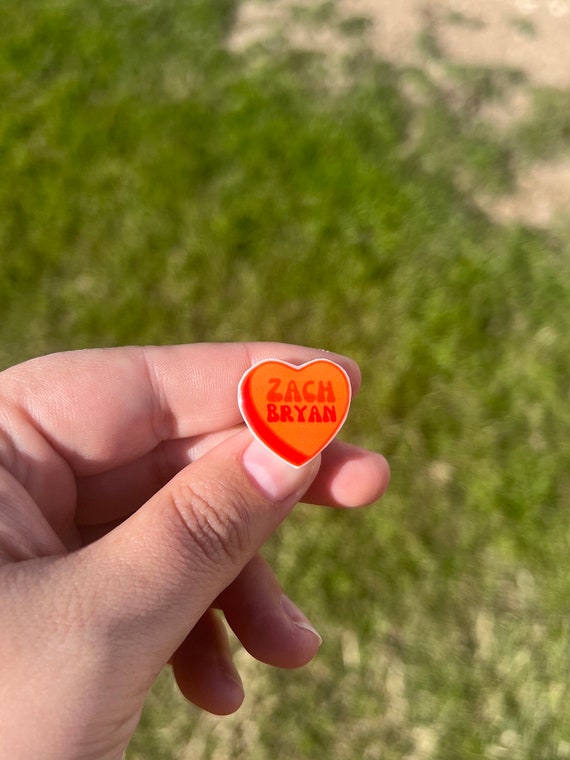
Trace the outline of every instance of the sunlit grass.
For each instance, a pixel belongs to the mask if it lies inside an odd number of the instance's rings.
[[[456,70],[454,93],[436,87],[422,71],[400,71],[360,50],[332,75],[325,56],[291,50],[276,40],[247,53],[228,52],[227,36],[238,3],[160,0],[137,3],[22,0],[5,4],[0,32],[0,316],[0,361],[3,366],[34,354],[66,348],[128,343],[279,338],[348,352],[360,362],[365,380],[346,427],[346,436],[386,452],[394,477],[386,500],[370,510],[346,513],[301,506],[266,549],[288,591],[316,623],[326,640],[316,662],[302,672],[273,672],[239,653],[248,697],[238,715],[223,719],[202,715],[182,702],[165,675],[152,694],[128,758],[228,758],[444,759],[480,757],[534,760],[570,757],[568,666],[569,435],[568,378],[570,292],[567,231],[500,227],[478,209],[471,190],[503,191],[512,180],[511,162],[517,145],[527,156],[567,151],[569,138],[561,94],[543,146],[538,137],[550,94],[539,97],[537,114],[500,140],[477,116],[477,106],[520,83],[507,73]],[[411,81],[421,98],[408,99]],[[330,6],[322,22],[333,23]]]

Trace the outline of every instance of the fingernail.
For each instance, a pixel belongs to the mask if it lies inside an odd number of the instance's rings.
[[[314,460],[305,466],[298,468],[292,466],[254,439],[245,451],[242,457],[242,462],[245,470],[260,490],[273,501],[278,502],[283,500],[308,486],[318,467]]]
[[[317,638],[320,646],[323,640],[321,636],[308,619],[301,611],[287,596],[283,594],[280,600],[282,609],[291,622],[297,627],[310,632],[312,634]]]
[[[233,661],[230,656],[221,653],[218,657],[218,667],[225,677],[229,681],[239,690],[243,692],[243,684],[239,673],[235,667]]]
[[[221,700],[222,707],[218,704],[219,714],[228,714],[235,711],[243,701],[244,697],[244,691],[241,679],[233,663],[229,657],[222,655],[218,660],[219,673],[223,676],[223,679],[216,679],[213,683],[217,691],[218,699]]]

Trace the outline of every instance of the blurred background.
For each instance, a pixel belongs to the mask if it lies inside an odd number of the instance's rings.
[[[569,371],[570,341],[570,6],[565,0],[497,0],[479,3],[364,0],[6,0],[0,26],[0,367],[55,350],[124,344],[269,339],[319,346],[352,355],[363,368],[363,384],[342,436],[384,452],[392,465],[392,485],[380,505],[347,513],[301,505],[265,550],[289,594],[308,614],[325,638],[316,661],[302,671],[276,672],[237,651],[248,697],[237,715],[223,719],[202,714],[179,698],[166,672],[151,693],[127,760],[267,760],[271,759],[460,760],[473,758],[547,760],[570,757],[570,447]]]

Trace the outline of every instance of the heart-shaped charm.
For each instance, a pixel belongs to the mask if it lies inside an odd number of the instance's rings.
[[[253,366],[242,376],[238,390],[238,402],[243,418],[254,436],[272,451],[295,467],[300,467],[315,457],[333,440],[347,417],[351,398],[351,387],[348,375],[338,364],[326,359],[318,359],[299,366],[270,358]]]

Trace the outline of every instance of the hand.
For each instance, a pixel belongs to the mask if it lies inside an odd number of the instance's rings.
[[[218,606],[244,646],[259,660],[285,668],[307,663],[318,650],[319,638],[307,619],[285,596],[268,566],[256,552],[299,500],[333,506],[360,506],[375,500],[385,491],[390,473],[382,456],[337,441],[306,466],[295,470],[255,441],[241,423],[236,398],[238,380],[251,364],[270,357],[300,364],[323,355],[319,351],[287,345],[253,343],[94,350],[57,354],[23,363],[0,374],[0,757],[52,759],[120,759],[136,727],[147,692],[161,669],[170,661],[182,692],[197,705],[218,714],[236,710],[244,696],[232,659]],[[331,356],[348,371],[354,391],[359,387],[359,371],[349,359]]]

